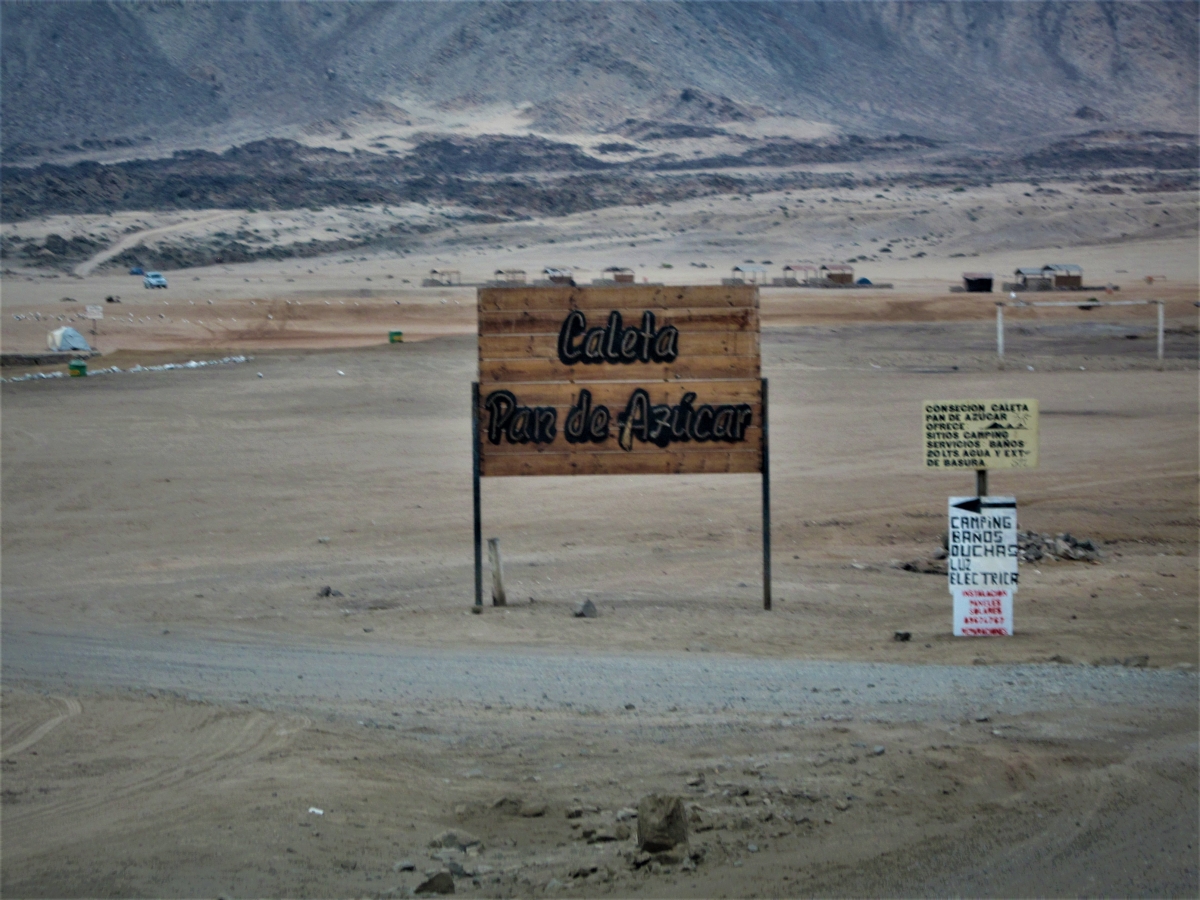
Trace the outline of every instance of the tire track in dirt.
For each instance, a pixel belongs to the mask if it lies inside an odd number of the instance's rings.
[[[61,714],[50,719],[38,726],[27,736],[20,739],[16,743],[4,748],[3,757],[8,758],[21,752],[32,746],[60,724],[69,718],[79,715],[82,711],[82,706],[80,702],[73,698],[53,697],[54,702],[62,705],[65,711]]]
[[[220,219],[242,214],[242,211],[222,211],[222,212],[194,218],[189,218],[184,221],[165,226],[141,230],[125,237],[79,264],[73,274],[85,278],[97,267],[125,250],[143,243],[147,239],[155,237],[192,226],[212,223]]]
[[[86,833],[110,830],[113,809],[117,815],[142,817],[187,806],[198,792],[244,770],[248,761],[282,750],[300,732],[311,726],[311,720],[303,716],[288,716],[294,727],[279,727],[278,716],[260,712],[231,712],[206,710],[195,718],[185,755],[164,758],[147,751],[128,772],[106,773],[93,788],[86,783],[68,796],[34,808],[6,807],[4,818],[5,828],[21,828],[27,843],[36,844],[36,832],[41,829],[55,829],[64,817],[89,823],[81,828]]]

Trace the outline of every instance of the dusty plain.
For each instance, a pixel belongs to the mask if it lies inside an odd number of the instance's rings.
[[[98,268],[79,277],[9,269],[3,277],[4,351],[39,351],[48,330],[108,295],[92,368],[252,355],[244,364],[3,385],[3,894],[10,896],[405,896],[430,872],[450,867],[457,892],[479,896],[1196,895],[1197,881],[1198,446],[1195,231],[1124,244],[1117,234],[1078,244],[859,264],[894,290],[762,290],[763,372],[771,384],[775,609],[761,610],[759,479],[750,476],[498,479],[483,484],[484,534],[502,539],[510,606],[472,615],[469,389],[475,368],[473,288],[417,288],[428,269],[452,266],[474,281],[501,267],[575,264],[586,281],[607,265],[635,263],[640,281],[711,282],[751,253],[733,237],[715,261],[700,238],[671,231],[649,250],[558,223],[565,239],[500,253],[445,241],[415,254],[379,253],[174,271],[169,291],[143,291],[137,279]],[[1104,559],[1024,565],[1011,640],[953,639],[945,578],[898,568],[937,549],[948,494],[971,492],[971,477],[921,471],[920,401],[978,396],[1038,397],[1042,411],[1040,468],[992,475],[992,492],[1017,495],[1021,528],[1093,538]],[[829,661],[832,680],[780,680],[776,711],[686,692],[667,706],[662,684],[598,684],[569,702],[548,685],[543,698],[394,697],[351,684],[310,693],[222,661],[231,646],[272,660],[276,652],[365,654],[419,668],[419,654],[535,663],[547,657],[725,667]],[[961,270],[1078,261],[1119,299],[1166,301],[1166,361],[1156,366],[1153,307],[1009,309],[1005,368],[996,365],[994,299],[948,292]],[[651,791],[683,794],[693,805],[697,866],[635,865],[618,813]],[[947,688],[944,706],[871,705],[875,681],[954,677],[944,666],[995,669],[1000,689]],[[1021,692],[1068,674],[1116,684],[1118,671],[1131,689],[1032,703]],[[474,834],[482,844],[431,859],[430,839],[449,828]],[[646,240],[655,211],[639,210],[627,236]],[[753,255],[785,263],[783,238]],[[598,605],[597,620],[571,616],[583,598]],[[129,651],[128,666],[88,663]],[[406,343],[386,345],[388,329],[404,329]],[[1183,214],[1194,194],[1166,197]]]

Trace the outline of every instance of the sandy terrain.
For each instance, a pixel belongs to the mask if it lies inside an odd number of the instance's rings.
[[[625,242],[572,216],[555,246],[529,222],[475,250],[469,225],[415,249],[174,271],[169,291],[143,291],[139,279],[100,270],[82,278],[9,270],[3,281],[4,351],[41,350],[51,329],[109,294],[94,367],[252,354],[247,364],[3,385],[3,892],[19,896],[405,895],[431,870],[457,865],[456,891],[483,896],[577,895],[1196,894],[1196,752],[1198,408],[1195,234],[1124,244],[1091,214],[1083,245],[1021,250],[999,240],[968,259],[949,256],[977,238],[955,231],[926,259],[897,239],[894,260],[859,265],[892,291],[763,290],[763,374],[771,379],[775,610],[762,612],[757,477],[497,479],[484,483],[484,534],[502,539],[511,607],[471,615],[469,390],[475,370],[473,289],[415,287],[430,268],[457,267],[469,281],[505,266],[577,265],[582,281],[619,262],[654,281],[711,282],[745,257],[734,235],[716,260],[686,228],[700,208],[638,210]],[[1017,495],[1021,528],[1093,537],[1103,560],[1025,565],[1011,640],[952,639],[946,578],[897,568],[937,548],[948,494],[971,491],[970,479],[920,472],[919,402],[972,395],[1038,397],[1042,410],[1040,469],[992,475],[992,492]],[[574,687],[578,695],[499,701],[398,691],[347,671],[311,691],[299,676],[273,681],[228,656],[237,648],[266,662],[281,646],[310,655],[372,653],[369,663],[402,673],[422,658],[581,661],[721,667],[713,682],[733,694],[750,665],[828,661],[819,707],[808,674],[780,680],[780,713],[711,703],[706,686],[663,700],[676,681]],[[997,271],[1048,261],[1081,262],[1090,280],[1121,283],[1120,299],[1166,300],[1166,371],[1154,365],[1153,308],[1009,310],[1006,369],[994,359],[994,300],[947,292],[963,268]],[[653,789],[682,794],[697,805],[692,846],[706,851],[696,870],[629,865],[630,839],[587,844],[584,830],[615,831],[618,811]],[[427,842],[448,827],[477,834],[483,849],[433,860]],[[942,700],[903,703],[905,684],[949,672]],[[795,237],[773,243],[761,231],[754,257],[779,267]],[[1107,197],[1129,221],[1163,210],[1129,196]],[[660,245],[643,245],[655,214],[676,215]],[[901,691],[891,706],[872,705],[867,680]],[[984,665],[1012,689],[958,677]],[[637,708],[593,700],[618,685]],[[585,597],[601,610],[595,621],[570,616]],[[767,199],[754,198],[753,223],[769,224]],[[176,227],[181,221],[143,216],[140,228]],[[826,221],[819,253],[836,250]],[[409,342],[383,343],[399,327]]]

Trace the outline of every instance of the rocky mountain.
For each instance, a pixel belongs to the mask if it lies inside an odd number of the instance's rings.
[[[0,138],[6,160],[45,158],[46,151],[101,151],[124,147],[149,156],[186,146],[219,149],[254,139],[341,128],[366,120],[408,122],[416,104],[464,114],[503,104],[521,109],[525,125],[544,134],[646,130],[646,124],[676,123],[701,128],[781,114],[828,125],[836,132],[874,137],[901,132],[932,140],[1004,142],[1109,128],[1195,132],[1197,125],[1198,2],[992,2],[988,0],[957,2],[247,2],[71,0],[5,0],[0,6]]]

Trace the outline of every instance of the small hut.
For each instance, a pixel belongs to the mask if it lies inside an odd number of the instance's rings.
[[[574,286],[575,282],[573,277],[573,273],[571,269],[562,267],[547,267],[543,270],[543,274],[548,282],[555,285],[567,285]]]
[[[1039,291],[1052,289],[1052,281],[1046,274],[1045,267],[1020,267],[1014,270],[1015,280],[1012,286],[1016,290]]]
[[[455,286],[461,284],[461,276],[459,270],[437,270],[435,269],[431,271],[429,276],[422,281],[422,286]]]
[[[994,279],[993,273],[966,272],[962,273],[963,287],[966,292],[984,292],[989,293],[993,291]]]
[[[767,279],[767,271],[765,267],[756,265],[743,265],[733,267],[730,278],[721,279],[723,285],[753,284],[758,285],[765,284]]]
[[[522,285],[526,283],[526,274],[525,270],[515,269],[501,269],[494,272],[494,281],[503,285]]]
[[[1049,278],[1055,290],[1076,290],[1083,287],[1082,268],[1074,264],[1049,264],[1043,267],[1043,277]]]
[[[841,264],[828,264],[820,266],[818,274],[821,279],[834,284],[853,284],[854,280],[854,271],[852,266]]]
[[[782,278],[772,279],[772,284],[780,286],[798,286],[802,284],[809,283],[818,277],[818,271],[815,266],[804,264],[788,264],[782,268]]]
[[[603,270],[601,278],[593,280],[593,284],[598,285],[631,284],[635,283],[635,274],[631,268],[612,266]]]

